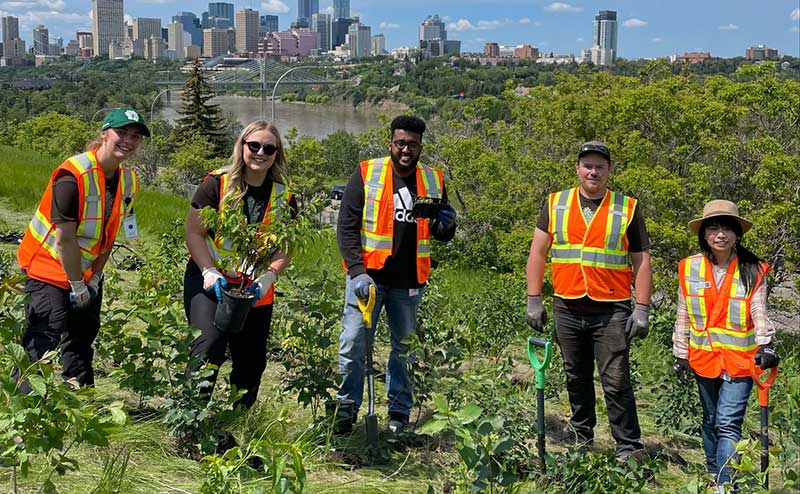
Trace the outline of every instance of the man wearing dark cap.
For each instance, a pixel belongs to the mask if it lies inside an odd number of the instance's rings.
[[[607,407],[612,436],[616,442],[616,453],[619,460],[626,461],[632,454],[640,459],[643,449],[634,396],[630,378],[629,351],[633,337],[644,338],[648,333],[648,319],[652,282],[647,231],[636,199],[607,189],[607,183],[612,166],[611,155],[607,145],[591,140],[580,147],[576,168],[579,186],[550,194],[538,218],[527,265],[528,303],[527,322],[535,331],[544,331],[546,315],[542,299],[542,288],[548,251],[551,261],[556,337],[561,350],[572,414],[570,422],[580,444],[592,445],[596,422],[593,374],[596,361]],[[635,308],[631,311],[632,283],[635,287]]]

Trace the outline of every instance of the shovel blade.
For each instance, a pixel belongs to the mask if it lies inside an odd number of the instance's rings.
[[[379,435],[378,428],[378,421],[376,415],[365,415],[365,421],[367,441],[368,444],[373,446],[378,444]]]

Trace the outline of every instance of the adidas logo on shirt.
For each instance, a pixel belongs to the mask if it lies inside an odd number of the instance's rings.
[[[409,223],[416,223],[416,220],[413,215],[414,201],[407,187],[402,187],[393,195],[394,209],[394,220],[398,222]]]

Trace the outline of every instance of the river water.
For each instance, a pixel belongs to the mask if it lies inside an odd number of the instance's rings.
[[[369,111],[353,108],[349,105],[312,105],[308,104],[276,101],[276,123],[283,134],[292,127],[297,128],[300,135],[310,135],[320,139],[339,130],[355,133],[363,132],[379,125],[377,114]],[[211,99],[210,103],[219,105],[224,113],[233,113],[243,125],[261,118],[271,119],[271,102],[267,100],[263,101],[257,98],[252,98],[222,95]],[[179,116],[178,111],[181,105],[180,92],[171,94],[170,102],[162,98],[163,107],[158,111],[158,118],[174,122]]]

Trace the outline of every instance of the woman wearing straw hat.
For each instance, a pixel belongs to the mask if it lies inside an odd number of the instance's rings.
[[[674,370],[681,382],[686,382],[690,370],[695,375],[703,409],[702,436],[708,471],[714,476],[719,492],[724,492],[723,484],[730,482],[729,461],[735,451],[735,443],[739,441],[748,399],[753,385],[751,374],[754,365],[763,370],[778,365],[779,358],[772,346],[775,330],[766,313],[767,295],[765,277],[770,267],[740,243],[743,236],[753,224],[739,215],[736,204],[726,200],[711,200],[704,207],[702,217],[689,222],[688,228],[698,236],[701,253],[681,260],[678,268],[679,294],[677,316],[673,337]]]

